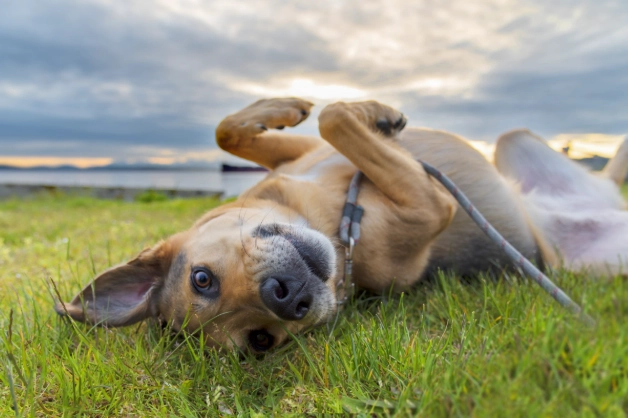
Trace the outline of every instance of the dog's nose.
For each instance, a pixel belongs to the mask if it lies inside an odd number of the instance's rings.
[[[260,296],[265,305],[278,316],[285,320],[300,320],[307,314],[312,300],[312,294],[307,284],[307,281],[288,276],[279,276],[266,279],[260,286]]]

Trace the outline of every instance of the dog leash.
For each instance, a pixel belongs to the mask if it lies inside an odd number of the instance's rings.
[[[488,237],[504,251],[506,255],[532,279],[557,301],[561,305],[577,316],[588,326],[595,327],[595,319],[583,312],[582,308],[506,240],[484,217],[475,207],[466,196],[449,178],[436,168],[422,161],[416,160],[422,165],[426,172],[438,180],[454,197],[465,211]],[[359,170],[351,180],[340,226],[339,235],[341,243],[345,246],[345,259],[344,276],[337,285],[337,290],[344,286],[345,294],[338,304],[344,304],[353,294],[355,288],[352,277],[353,252],[360,238],[360,224],[364,210],[361,206],[357,205],[357,197],[362,174]]]

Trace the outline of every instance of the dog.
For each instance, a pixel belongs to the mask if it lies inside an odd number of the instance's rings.
[[[525,130],[512,131],[498,138],[493,165],[463,139],[447,132],[425,129],[404,129],[407,120],[401,112],[375,101],[328,104],[318,118],[320,137],[290,135],[276,131],[298,125],[309,116],[313,103],[297,98],[263,99],[224,119],[215,130],[220,148],[270,169],[266,178],[236,199],[205,214],[188,230],[177,234],[140,253],[135,259],[102,273],[68,303],[58,303],[55,311],[79,321],[110,326],[126,326],[151,317],[169,322],[174,330],[201,331],[209,345],[262,353],[278,345],[290,334],[328,321],[336,312],[341,297],[345,250],[337,237],[349,183],[358,169],[363,173],[358,202],[365,210],[361,225],[361,238],[353,253],[353,276],[358,287],[376,292],[409,290],[417,282],[441,270],[451,270],[462,276],[513,266],[500,249],[488,239],[438,181],[427,174],[416,158],[436,167],[452,179],[496,229],[525,256],[546,268],[562,268],[599,277],[623,273],[622,266],[628,258],[628,213],[618,187],[628,172],[628,139],[598,177],[549,147],[542,139]]]

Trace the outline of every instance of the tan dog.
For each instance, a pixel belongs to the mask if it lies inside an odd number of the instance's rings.
[[[409,129],[400,134],[407,121],[400,112],[376,102],[338,103],[327,106],[319,116],[320,138],[289,135],[267,131],[300,124],[309,115],[312,104],[301,99],[264,99],[223,120],[215,132],[221,148],[273,170],[266,178],[235,201],[208,212],[190,228],[139,254],[133,261],[102,273],[69,303],[57,305],[56,311],[81,321],[122,327],[153,316],[170,322],[175,329],[202,330],[209,344],[263,351],[282,342],[289,333],[327,321],[337,310],[336,284],[342,276],[344,249],[338,242],[337,235],[348,184],[358,168],[366,176],[360,189],[359,204],[365,208],[361,240],[354,254],[354,275],[357,286],[375,291],[408,289],[423,277],[443,268],[465,275],[510,265],[507,259],[458,206],[449,193],[414,160],[419,157],[447,174],[497,229],[526,256],[541,263],[604,274],[621,272],[622,262],[628,258],[628,215],[617,187],[628,171],[628,141],[599,178],[552,150],[542,140],[525,131],[513,131],[498,139],[494,166],[458,136],[425,129]]]

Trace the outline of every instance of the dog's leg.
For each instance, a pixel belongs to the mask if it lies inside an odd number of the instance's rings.
[[[386,141],[384,137],[394,137],[405,127],[406,119],[399,111],[374,101],[355,103],[345,103],[341,102],[329,105],[319,115],[319,129],[321,136],[345,156],[374,183],[377,188],[392,202],[397,209],[403,211],[403,215],[413,219],[416,226],[422,226],[422,232],[426,238],[431,239],[445,228],[452,219],[456,206],[452,197],[438,182],[430,177],[413,157],[393,141]]]
[[[603,174],[608,178],[614,181],[617,185],[621,186],[624,182],[625,178],[628,173],[628,136],[626,136],[623,142],[620,146],[615,156],[608,162],[603,171]]]
[[[532,195],[535,199],[553,200],[553,204],[559,200],[565,201],[567,205],[575,205],[575,200],[579,202],[577,207],[615,208],[619,209],[624,207],[624,201],[615,184],[604,176],[593,175],[589,170],[550,148],[543,139],[526,130],[515,130],[502,135],[498,140],[495,152],[495,166],[503,176],[514,180],[520,185],[522,194],[527,195],[534,191]],[[628,156],[624,156],[623,152],[628,153],[628,145],[624,150],[620,149],[613,165],[615,169],[611,168],[613,175],[620,176],[622,171],[626,169],[624,165]]]
[[[499,172],[504,176],[515,180],[521,187],[521,193],[526,194],[533,190],[539,193],[558,195],[581,193],[582,189],[592,178],[587,169],[577,164],[564,155],[552,150],[542,138],[525,129],[521,129],[508,132],[499,137],[496,145],[494,157],[495,165]]]
[[[221,148],[237,156],[257,163],[270,169],[274,169],[281,164],[298,158],[305,153],[325,143],[320,138],[267,132],[270,129],[282,129],[287,126],[292,127],[297,125],[308,117],[313,104],[304,100],[296,98],[285,98],[283,99],[268,99],[260,100],[236,113],[225,118],[218,126],[216,130],[216,141]]]
[[[591,174],[588,170],[551,149],[541,138],[525,130],[518,130],[502,135],[498,141],[495,154],[495,163],[501,174],[518,182],[521,189],[521,200],[530,220],[545,242],[557,252],[563,266],[571,270],[587,272],[592,275],[626,274],[628,258],[628,213],[624,209],[625,204],[615,184],[607,178]],[[622,153],[628,151],[628,146],[623,144],[614,160],[611,177],[625,175],[626,156]]]

